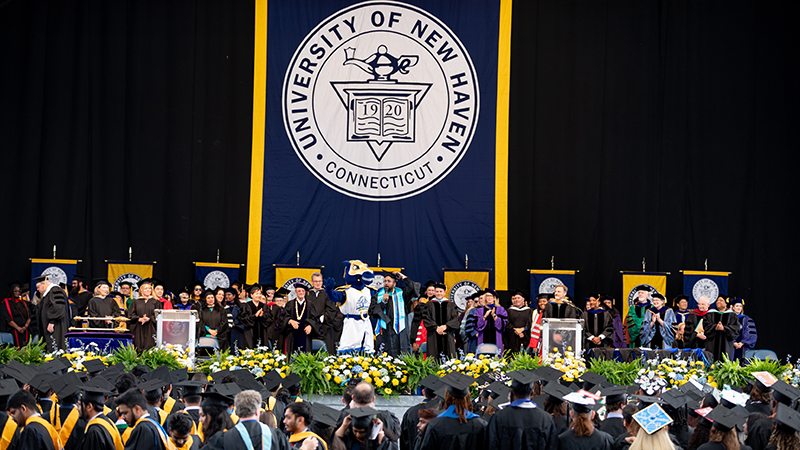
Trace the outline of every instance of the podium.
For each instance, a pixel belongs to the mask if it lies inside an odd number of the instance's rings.
[[[583,319],[575,319],[567,318],[563,319],[549,318],[542,318],[542,351],[541,356],[546,356],[556,348],[562,355],[566,352],[568,347],[571,347],[574,355],[579,357],[582,353],[583,333]]]
[[[198,311],[194,310],[164,310],[156,309],[156,326],[157,330],[156,341],[157,346],[169,344],[182,346],[184,348],[188,348],[189,355],[192,360],[195,357],[197,322],[199,322]]]

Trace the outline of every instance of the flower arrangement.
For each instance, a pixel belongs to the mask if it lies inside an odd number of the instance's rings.
[[[436,374],[441,377],[451,372],[459,372],[476,378],[485,373],[499,371],[505,371],[507,364],[506,360],[501,357],[496,357],[482,354],[477,356],[472,353],[468,353],[459,357],[443,361]]]
[[[377,392],[385,396],[394,396],[409,390],[409,371],[402,359],[393,357],[384,352],[378,355],[332,355],[324,358],[323,376],[335,386],[334,390],[342,390],[351,378],[359,378],[371,383],[375,386]]]
[[[707,374],[705,364],[701,361],[692,361],[666,358],[661,360],[655,359],[651,359],[644,362],[644,366],[638,372],[638,376],[634,382],[640,386],[643,392],[647,395],[653,395],[667,389],[685,384],[691,379],[695,380],[702,384],[706,383],[717,388],[717,384],[714,380],[713,376]]]
[[[581,357],[575,356],[572,347],[567,347],[567,350],[562,354],[558,348],[553,348],[552,352],[547,355],[543,360],[543,365],[550,366],[565,373],[561,378],[566,381],[576,381],[586,370],[586,365],[585,360]]]
[[[197,367],[206,373],[212,373],[227,369],[229,370],[248,369],[255,377],[259,377],[273,370],[278,370],[284,378],[290,372],[288,359],[286,355],[276,350],[271,350],[266,347],[260,346],[253,349],[238,350],[236,354],[232,354],[228,351],[215,354],[212,358],[199,364]]]
[[[97,359],[101,360],[104,364],[108,365],[107,359],[109,358],[108,352],[104,349],[100,349],[98,345],[92,342],[77,348],[72,348],[68,350],[58,350],[45,354],[42,362],[47,362],[63,356],[69,360],[72,366],[68,371],[82,372],[86,370],[84,363],[89,360]]]
[[[165,355],[168,355],[173,358],[182,368],[186,368],[190,370],[194,370],[194,365],[190,354],[189,353],[189,348],[181,345],[166,344],[161,347]]]
[[[790,362],[791,354],[787,358],[787,366],[785,366],[785,370],[779,378],[782,379],[787,383],[795,387],[800,387],[800,357],[797,361],[793,366]]]

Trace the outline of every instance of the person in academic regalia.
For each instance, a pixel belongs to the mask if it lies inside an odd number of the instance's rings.
[[[326,448],[326,444],[323,438],[310,430],[314,415],[311,405],[307,402],[301,401],[288,404],[284,413],[283,423],[289,440],[289,445],[294,448],[305,448],[309,445],[313,446],[313,442],[308,441],[316,441],[318,450]],[[339,430],[335,434],[340,437]]]
[[[445,411],[435,418],[427,423],[424,435],[419,445],[419,450],[473,450],[484,449],[489,443],[484,432],[487,422],[472,412],[472,404],[469,392],[469,386],[475,382],[475,378],[456,372],[451,372],[440,379],[448,386],[445,396]]]
[[[109,282],[103,279],[98,281],[95,287],[95,297],[88,301],[87,314],[90,317],[119,317],[121,314],[117,303],[115,300],[115,296],[111,296],[110,290],[111,286]],[[115,328],[117,324],[112,320],[96,320],[88,322],[91,328]]]
[[[27,391],[20,390],[9,398],[7,407],[9,414],[19,426],[23,427],[18,440],[18,448],[26,450],[61,450],[63,447],[58,434],[54,427],[39,414],[35,399],[32,394]]]
[[[613,319],[610,313],[599,305],[599,294],[594,294],[589,297],[583,317],[584,321],[584,348],[589,349],[601,347],[610,347],[613,343]]]
[[[477,318],[476,325],[478,347],[482,344],[493,344],[497,346],[502,354],[503,348],[503,333],[508,321],[508,315],[504,308],[497,304],[497,291],[488,288],[485,292],[485,305],[476,311]]]
[[[644,317],[647,311],[652,306],[649,300],[651,293],[650,288],[644,284],[636,287],[637,295],[637,300],[629,309],[624,321],[624,331],[628,348],[638,348],[642,346],[642,329]]]
[[[230,334],[231,348],[244,349],[250,349],[254,348],[253,333],[253,326],[255,319],[253,315],[255,311],[250,307],[251,300],[247,298],[240,299],[236,290],[232,288],[225,289],[225,299],[228,304],[232,305],[230,309],[233,323]]]
[[[0,408],[0,450],[17,449],[18,445],[20,430],[16,422],[6,412],[6,407],[9,397],[19,390],[17,383],[12,379],[0,379],[0,405],[3,405]]]
[[[733,312],[736,313],[740,324],[740,330],[739,334],[734,341],[734,357],[738,360],[743,360],[746,352],[755,347],[757,340],[757,331],[755,323],[750,317],[744,314],[743,309],[745,303],[743,299],[739,298],[731,299],[731,307]]]
[[[665,306],[665,297],[659,293],[655,293],[652,300],[653,306],[646,311],[643,321],[642,332],[642,345],[654,349],[671,349],[674,338],[673,326],[675,322],[674,310]]]
[[[444,298],[446,290],[446,286],[441,283],[435,283],[435,297],[426,303],[422,311],[422,322],[427,332],[427,355],[439,359],[441,354],[446,358],[452,358],[456,356],[454,334],[459,331],[458,314],[455,303]]]
[[[678,309],[674,310],[676,319],[675,326],[681,323],[685,323],[687,318],[691,313],[688,309],[688,296],[684,295],[679,295],[673,299],[673,306]]]
[[[413,309],[413,318],[411,322],[411,327],[410,338],[413,352],[417,352],[422,345],[423,344],[427,343],[427,330],[424,325],[422,319],[424,311],[428,302],[435,297],[435,286],[436,282],[430,280],[425,283],[425,293],[419,297]]]
[[[69,318],[67,310],[68,306],[66,292],[60,287],[55,285],[49,280],[47,276],[41,276],[35,279],[37,291],[41,294],[41,301],[38,306],[39,316],[39,325],[44,336],[48,352],[65,349],[66,344],[65,335],[69,326]]]
[[[566,298],[568,288],[564,285],[558,285],[555,288],[552,298],[545,307],[543,318],[555,318],[559,319],[570,318],[581,318],[583,313]],[[559,347],[563,354],[571,344],[567,344],[575,341],[574,331],[555,331],[551,330],[549,338],[550,347]],[[552,349],[543,349],[544,354],[548,352]]]
[[[60,437],[65,450],[77,450],[81,449],[84,438],[84,433],[87,423],[84,419],[77,404],[80,398],[81,390],[81,383],[79,378],[75,372],[68,372],[68,373],[55,377],[51,381],[51,385],[58,399],[58,404],[54,404],[52,408],[58,408],[53,415],[53,424]]]
[[[517,290],[512,293],[511,301],[513,305],[507,309],[508,320],[504,337],[504,348],[513,354],[524,350],[530,342],[530,333],[532,322],[532,311],[526,304],[524,291]]]
[[[226,348],[229,332],[227,315],[222,306],[217,303],[215,293],[210,290],[206,290],[203,296],[203,304],[200,310],[197,336],[202,337],[212,337],[217,339],[220,349]]]
[[[315,272],[311,277],[312,289],[308,291],[306,296],[312,307],[313,313],[310,318],[314,322],[313,329],[315,338],[325,342],[327,352],[332,355],[337,354],[337,345],[338,339],[335,335],[334,328],[336,327],[337,317],[340,313],[339,307],[328,299],[323,284],[323,278],[321,273]]]
[[[208,439],[204,448],[210,450],[246,450],[266,448],[273,450],[290,450],[289,442],[285,436],[275,428],[271,428],[257,420],[262,399],[258,391],[248,390],[235,395],[235,408],[239,417],[239,422],[225,431],[216,433],[213,438]],[[304,443],[303,450],[324,450],[323,446],[318,444],[316,440],[310,439],[308,443]]]
[[[605,397],[606,415],[605,419],[601,422],[598,428],[607,433],[614,439],[628,432],[624,423],[623,408],[627,405],[626,396],[627,386],[615,386],[601,389],[600,395]]]
[[[155,325],[155,310],[161,308],[161,302],[153,296],[153,282],[150,280],[144,280],[139,283],[138,297],[133,301],[128,311],[129,324],[132,334],[134,334],[134,347],[141,352],[149,349],[155,346],[156,323]]]
[[[269,313],[269,309],[265,295],[265,292],[260,285],[255,284],[246,288],[248,295],[251,300],[249,303],[253,319],[252,333],[255,346],[271,347],[270,339],[268,339],[268,333],[267,320]],[[266,293],[274,297],[274,287],[265,284]]]
[[[407,277],[399,273],[385,272],[384,276],[383,287],[375,293],[371,300],[369,311],[371,317],[377,321],[376,330],[376,347],[381,348],[390,355],[395,357],[403,353],[408,353],[410,349],[408,334],[406,330],[406,316],[412,299],[415,294],[414,282]],[[398,279],[406,281],[403,290],[397,286]]]
[[[370,407],[359,407],[345,410],[346,414],[342,423],[336,431],[336,436],[340,438],[346,449],[377,450],[391,450],[395,448],[394,444],[388,437],[378,411]],[[372,437],[374,427],[381,427],[374,439]]]
[[[800,430],[800,413],[793,409],[784,405],[779,405],[775,417],[775,426],[770,438],[769,443],[764,450],[789,450],[800,449],[800,436],[797,435]]]
[[[86,277],[79,275],[74,275],[71,285],[71,289],[69,293],[77,308],[78,315],[83,316],[85,313],[88,303],[93,296],[91,292],[89,292],[88,287],[89,286],[86,282]]]
[[[30,337],[29,329],[31,324],[31,311],[27,302],[22,297],[22,284],[16,281],[9,284],[11,295],[0,304],[0,321],[2,321],[2,330],[11,334],[14,339],[14,343],[18,348],[26,345]]]
[[[419,412],[424,409],[432,409],[436,410],[443,409],[444,400],[434,392],[445,386],[437,375],[429,375],[418,383],[422,387],[424,400],[420,403],[409,408],[403,416],[401,423],[400,450],[413,450],[413,444],[416,440],[418,433],[417,425],[419,421]]]
[[[685,346],[684,348],[697,348],[704,349],[707,338],[704,332],[703,318],[708,312],[709,300],[707,296],[701,296],[697,301],[697,309],[690,310],[690,314],[686,318],[685,327],[683,335]]]
[[[721,405],[719,405],[706,416],[706,418],[713,421],[713,425],[709,434],[709,441],[699,446],[697,450],[740,450],[740,445],[736,429],[736,424],[742,418],[734,411],[728,409]]]
[[[568,397],[571,404],[570,416],[572,420],[570,428],[562,433],[558,436],[560,450],[612,450],[614,441],[610,434],[594,428],[593,420],[595,413],[592,407],[594,403],[592,399],[583,396],[578,393],[572,393],[576,395]]]
[[[539,346],[541,342],[542,322],[544,311],[550,299],[550,294],[545,293],[541,293],[536,296],[536,308],[532,310],[531,319],[531,334],[530,341],[528,345],[532,352],[539,353]]]
[[[193,433],[194,424],[191,417],[187,414],[182,412],[176,412],[169,415],[166,427],[168,433],[170,442],[175,446],[176,450],[198,450],[202,442],[201,438],[197,435]]]
[[[289,289],[282,287],[275,291],[272,301],[267,303],[268,310],[267,323],[267,333],[273,343],[275,349],[284,351],[285,347],[285,341],[286,337],[281,331],[282,323],[282,319],[288,300]]]
[[[291,355],[297,351],[308,352],[312,352],[312,342],[313,322],[310,318],[312,311],[306,298],[307,287],[302,283],[296,283],[294,286],[296,294],[296,299],[288,301],[283,311],[280,328],[281,332],[285,337],[285,347],[283,350],[286,355]]]
[[[734,341],[739,335],[741,325],[736,314],[728,308],[727,299],[720,297],[716,303],[717,309],[709,311],[703,318],[703,326],[705,334],[707,337],[705,349],[712,352],[715,361],[721,361],[725,354],[729,360],[733,360]]]
[[[607,310],[611,314],[614,333],[613,331],[612,346],[614,348],[625,348],[627,344],[624,337],[624,331],[623,318],[619,311],[615,308],[615,301],[614,297],[607,295],[601,295],[600,300],[601,304],[600,306]]]
[[[165,450],[169,448],[168,437],[165,431],[154,417],[149,414],[146,400],[140,389],[130,389],[119,396],[116,400],[119,415],[132,430],[125,444],[125,450]]]
[[[500,399],[498,403],[510,402],[507,406],[499,410],[491,417],[486,431],[488,450],[541,450],[557,448],[558,444],[558,438],[552,417],[532,401],[533,383],[538,379],[532,371],[525,370],[508,373],[512,380],[511,390],[508,398]]]
[[[85,387],[80,402],[86,428],[81,446],[81,450],[116,450],[118,445],[122,445],[121,437],[119,432],[113,421],[108,418],[103,412],[104,404],[106,400],[106,396],[110,392],[98,387]]]
[[[194,301],[191,300],[190,295],[188,288],[184,287],[178,294],[177,299],[173,300],[173,309],[180,310],[191,310],[194,305]]]

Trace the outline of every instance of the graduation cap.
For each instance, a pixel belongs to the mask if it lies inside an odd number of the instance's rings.
[[[180,369],[172,370],[169,372],[172,384],[176,384],[188,380],[188,368],[182,368]]]
[[[680,408],[685,405],[690,400],[683,392],[676,388],[674,388],[667,391],[663,392],[660,396],[663,401],[672,408],[676,410]]]
[[[660,293],[656,293],[651,296],[655,299],[661,299],[662,301],[666,301],[665,297],[661,294]]]
[[[771,386],[778,380],[774,375],[769,372],[762,371],[760,372],[752,372],[750,376],[753,376],[755,380],[754,384],[759,390],[763,392],[767,392],[771,390]]]
[[[745,303],[744,299],[740,298],[733,298],[731,299],[730,300],[730,305],[732,306],[736,304],[742,304],[743,307],[745,304]]]
[[[227,369],[223,369],[223,370],[216,372],[212,373],[211,375],[212,379],[215,383],[219,383],[222,379],[231,374],[231,371]]]
[[[532,398],[531,401],[535,403],[539,408],[543,408],[544,406],[545,401],[548,396],[545,394],[543,394]]]
[[[740,392],[735,391],[731,389],[725,389],[722,393],[720,403],[727,408],[733,409],[737,406],[746,406],[749,396]]]
[[[588,371],[579,376],[582,381],[583,379],[583,389],[589,390],[594,386],[598,385],[609,380],[606,377],[590,371]]]
[[[564,401],[564,397],[570,393],[574,392],[572,389],[559,383],[549,383],[543,387],[543,392],[549,396],[550,400],[557,403],[561,403]]]
[[[439,288],[445,290],[447,289],[445,284],[443,283],[437,282],[433,284],[434,288]]]
[[[258,286],[257,284],[250,287],[257,287],[261,288],[263,292],[269,291],[270,290],[275,291],[278,289],[275,285],[271,284],[266,284],[262,286]]]
[[[490,393],[493,399],[495,398],[499,398],[503,401],[507,401],[510,390],[509,386],[504,383],[500,381],[495,381],[486,388]]]
[[[133,286],[133,282],[132,282],[128,280],[124,280],[120,282],[119,281],[119,286],[121,286],[125,285],[131,287]]]
[[[110,289],[112,286],[111,284],[107,279],[103,278],[97,278],[93,280],[95,283],[95,288],[100,286],[105,285],[109,287]]]
[[[117,377],[125,371],[123,364],[116,364],[106,368],[106,369],[99,374],[99,376],[110,382],[115,381]]]
[[[652,291],[650,289],[647,285],[643,285],[643,284],[638,286],[634,289],[637,291],[647,291],[648,293]]]
[[[0,379],[0,405],[3,405],[3,409],[7,403],[7,399],[16,392],[20,390],[19,386],[17,384],[14,380],[10,379]]]
[[[436,285],[436,281],[430,280],[428,280],[422,285],[427,288],[427,287],[434,286]]]
[[[561,378],[564,374],[564,372],[558,370],[548,366],[541,366],[533,371],[539,376],[541,380],[546,381],[544,382],[556,381]]]
[[[163,387],[170,384],[159,378],[154,378],[149,380],[142,382],[137,385],[137,388],[144,391],[148,391],[159,390]]]
[[[469,376],[458,372],[451,372],[441,378],[442,382],[448,386],[447,390],[453,398],[465,398],[469,393],[469,387],[475,382],[475,378]]]
[[[594,399],[586,395],[581,392],[571,392],[565,396],[561,399],[568,402],[572,405],[573,410],[578,413],[589,413],[592,409],[595,404],[596,403]]]
[[[359,407],[355,408],[351,408],[344,411],[353,417],[353,418],[372,417],[376,416],[379,412],[373,408],[369,407]]]
[[[272,391],[276,390],[280,386],[283,381],[283,379],[280,374],[280,373],[273,369],[272,371],[265,373],[260,379],[268,391]]]
[[[172,380],[171,375],[169,369],[167,365],[162,365],[156,369],[142,376],[143,380],[148,381],[154,380],[158,379],[164,383],[160,387],[166,386],[172,384]]]
[[[625,402],[628,386],[611,386],[613,387],[602,388],[600,391],[600,395],[606,397],[606,404],[613,403]]]
[[[308,289],[308,288],[305,284],[301,282],[298,282],[293,284],[293,288],[298,289],[298,288],[302,288],[305,291],[309,290]]]
[[[285,377],[282,382],[283,387],[289,388],[291,387],[300,385],[302,379],[299,375],[292,373],[291,373]]]
[[[316,422],[327,427],[334,427],[338,420],[341,411],[339,411],[320,403],[316,402],[311,405],[313,416],[313,422]]]
[[[71,368],[72,366],[68,358],[62,356],[47,362],[37,367],[36,370],[38,372],[43,372],[52,373],[57,372]]]
[[[82,384],[80,380],[75,372],[68,372],[68,373],[53,378],[50,382],[51,387],[60,400],[71,395],[81,390]]]
[[[657,404],[653,404],[633,415],[633,418],[648,435],[652,434],[663,428],[673,422],[673,419]]]
[[[106,369],[106,366],[101,359],[92,359],[91,360],[87,360],[82,363],[88,373],[93,375],[98,373]]]
[[[106,402],[106,398],[113,395],[111,391],[99,386],[90,386],[84,385],[82,388],[83,392],[82,397],[83,402],[90,402],[101,405]]]
[[[429,390],[436,391],[440,389],[445,386],[442,380],[436,375],[431,374],[423,378],[419,383],[419,385],[424,388]]]
[[[280,297],[288,295],[290,292],[289,290],[283,287],[280,287],[280,288],[276,290],[275,295],[276,297]]]
[[[536,299],[549,299],[551,294],[545,293],[540,293],[536,295]]]
[[[673,304],[673,306],[677,306],[678,304],[681,300],[686,300],[688,303],[689,297],[686,295],[679,295],[674,298],[672,302]]]
[[[731,410],[721,405],[719,405],[706,415],[706,418],[713,421],[713,427],[724,432],[729,431],[736,426],[737,422],[740,422],[740,417],[737,412]]]
[[[511,292],[511,297],[517,296],[518,295],[526,299],[528,298],[527,292],[520,289],[516,289],[512,291]]]
[[[648,406],[652,404],[657,404],[661,405],[666,404],[666,402],[656,397],[644,395],[634,395],[631,397],[638,399],[643,405]]]
[[[235,396],[242,391],[238,385],[234,383],[224,383],[219,385],[215,386],[216,392],[221,395],[225,396],[227,398],[232,402]]]
[[[40,372],[30,379],[29,384],[33,387],[38,391],[44,393],[49,392],[52,388],[50,381],[58,376],[51,373],[46,373]]]
[[[508,375],[515,383],[520,383],[524,384],[529,385],[533,383],[542,379],[534,370],[519,370],[517,371],[509,372]]]
[[[207,406],[219,406],[224,408],[228,408],[233,401],[233,399],[219,393],[219,392],[213,390],[202,393],[203,400],[200,407]]]
[[[800,397],[800,390],[790,385],[782,380],[777,380],[771,387],[773,391],[773,396],[776,401],[783,404],[790,405]]]
[[[105,391],[109,393],[113,392],[115,386],[103,377],[94,377],[83,384],[83,389],[90,388]]]
[[[182,388],[182,396],[202,395],[203,386],[206,384],[200,381],[186,380],[175,384],[175,386]]]
[[[20,281],[16,280],[6,284],[9,286],[9,289],[13,289],[15,287],[22,287],[22,283]]]
[[[37,277],[36,277],[33,279],[36,284],[38,284],[48,280],[48,279],[47,275],[41,275]]]
[[[703,394],[693,383],[687,382],[678,387],[678,389],[691,399],[697,401],[702,400]]]
[[[31,368],[22,364],[15,360],[9,360],[8,364],[2,370],[3,373],[13,378],[23,384],[29,384],[36,374]]]
[[[779,404],[774,419],[777,422],[779,427],[783,427],[791,430],[800,432],[800,413],[783,404]]]

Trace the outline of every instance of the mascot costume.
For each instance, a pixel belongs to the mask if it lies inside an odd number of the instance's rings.
[[[325,282],[325,290],[329,300],[337,304],[344,317],[343,327],[338,349],[338,353],[352,353],[357,352],[374,353],[374,336],[368,312],[372,294],[368,286],[374,281],[374,275],[368,265],[358,260],[344,261],[344,278],[347,285],[335,290],[335,280],[329,277]]]

